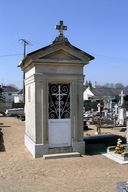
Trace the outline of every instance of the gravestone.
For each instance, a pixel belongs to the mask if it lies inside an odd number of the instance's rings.
[[[115,114],[117,117],[118,113],[118,105],[116,103],[114,107]]]
[[[123,90],[121,90],[120,99],[120,105],[122,106],[124,102],[124,98],[125,94],[124,95]]]
[[[120,96],[121,98],[120,99],[120,103],[119,110],[118,119],[119,125],[123,126],[124,125],[125,113],[126,115],[125,110],[123,105],[124,103],[124,94],[122,89]]]
[[[34,157],[43,156],[44,154],[67,151],[68,152],[72,151],[76,152],[85,153],[85,146],[83,140],[83,82],[84,78],[83,73],[83,66],[89,63],[90,60],[94,59],[94,57],[72,45],[64,35],[62,31],[67,29],[67,27],[63,25],[63,21],[60,21],[60,24],[55,27],[59,30],[59,35],[55,39],[52,44],[28,54],[23,60],[20,65],[25,74],[25,114],[26,118],[25,127],[25,144],[28,149]]]
[[[99,102],[97,105],[98,110],[97,111],[99,114],[101,111],[101,104]]]

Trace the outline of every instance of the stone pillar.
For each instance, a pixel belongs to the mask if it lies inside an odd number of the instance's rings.
[[[81,80],[78,80],[78,107],[79,105],[78,110],[79,124],[78,123],[79,131],[79,136],[78,140],[81,141],[83,141],[83,79],[79,79]]]
[[[85,154],[85,142],[83,140],[83,79],[78,79],[80,80],[75,81],[75,88],[77,88],[74,93],[76,94],[75,101],[76,102],[75,107],[74,126],[74,140],[72,146],[73,144],[73,151],[78,151],[82,154]]]
[[[72,97],[71,106],[71,120],[72,128],[71,126],[72,132],[72,142],[79,140],[78,139],[78,129],[77,131],[78,120],[76,112],[78,111],[77,104],[76,106],[77,100],[77,82],[76,80],[72,82],[71,87],[72,88],[71,91],[72,89],[71,94],[71,99]]]

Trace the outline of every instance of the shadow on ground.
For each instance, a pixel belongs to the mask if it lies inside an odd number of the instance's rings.
[[[12,126],[6,126],[2,125],[4,126],[0,125],[1,128],[7,128]]]
[[[0,152],[4,152],[5,150],[4,142],[2,130],[0,127]]]

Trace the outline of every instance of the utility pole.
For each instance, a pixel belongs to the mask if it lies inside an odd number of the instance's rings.
[[[23,44],[23,55],[24,59],[26,55],[26,47],[27,45],[31,45],[32,44],[28,41],[24,39],[20,39],[19,42],[20,40]]]
[[[20,40],[23,44],[23,60],[25,58],[26,54],[26,47],[27,45],[31,45],[32,44],[28,41],[24,39],[20,39],[19,42]],[[25,72],[23,72],[23,102],[25,106]]]

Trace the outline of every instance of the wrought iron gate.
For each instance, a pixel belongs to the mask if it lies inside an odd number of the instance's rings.
[[[57,83],[59,84],[53,84],[49,83],[49,119],[66,119],[70,118],[70,84],[63,84]]]

